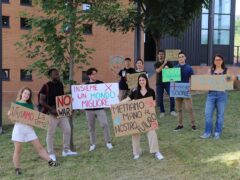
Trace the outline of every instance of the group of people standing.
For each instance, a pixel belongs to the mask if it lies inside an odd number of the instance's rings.
[[[59,71],[56,69],[50,69],[48,73],[50,81],[43,85],[39,94],[39,101],[45,113],[47,113],[50,117],[46,140],[47,144],[47,150],[44,149],[32,127],[28,125],[20,123],[15,123],[12,135],[12,139],[15,147],[13,155],[13,161],[17,175],[21,174],[20,165],[19,161],[23,142],[31,142],[40,156],[48,162],[49,166],[59,166],[54,148],[54,137],[57,127],[60,127],[63,133],[63,148],[62,155],[63,157],[77,155],[78,153],[70,150],[70,144],[71,128],[67,117],[57,118],[56,103],[55,98],[58,96],[64,95],[64,87],[60,79]],[[124,102],[148,97],[152,97],[155,102],[156,98],[160,107],[160,118],[165,116],[166,114],[164,106],[164,92],[165,90],[170,100],[170,115],[178,117],[178,126],[173,130],[178,131],[183,129],[183,118],[182,111],[184,103],[187,111],[189,111],[192,130],[196,130],[196,128],[191,98],[176,98],[170,97],[170,82],[162,82],[162,70],[166,68],[173,68],[174,66],[165,59],[165,51],[159,49],[158,56],[158,61],[154,65],[157,76],[156,86],[157,98],[155,96],[155,92],[149,85],[148,77],[147,73],[144,69],[144,63],[142,59],[137,59],[136,64],[136,69],[131,67],[131,58],[125,58],[124,63],[124,68],[120,70],[118,74],[120,78],[119,85],[119,97],[120,101]],[[205,130],[201,138],[209,138],[213,131],[212,123],[213,119],[213,112],[216,107],[217,113],[216,127],[214,133],[214,138],[218,139],[221,135],[224,118],[224,113],[227,97],[226,92],[213,91],[209,91],[207,98],[205,114]],[[85,109],[86,117],[88,124],[88,129],[90,140],[89,152],[96,150],[96,138],[95,121],[98,120],[103,130],[106,148],[110,150],[113,149],[111,141],[109,126],[107,116],[105,110],[102,108],[97,108],[93,109]],[[190,82],[191,75],[193,75],[193,70],[190,65],[186,65],[186,57],[183,51],[178,54],[178,64],[174,67],[179,67],[181,70],[181,82]],[[33,95],[31,89],[25,87],[20,90],[16,100],[16,104],[32,109],[34,106],[32,102]],[[147,133],[150,151],[156,159],[160,160],[164,159],[163,155],[160,153],[156,130],[152,130]],[[226,74],[227,72],[222,55],[216,55],[209,73],[213,75]],[[138,160],[142,152],[140,145],[140,134],[134,134],[132,137],[133,159]],[[127,83],[127,74],[139,73],[140,72],[146,72],[139,75],[137,87],[133,89],[129,89]],[[95,68],[88,68],[87,73],[89,80],[86,84],[98,84],[103,82],[97,79],[98,70]],[[176,112],[175,109],[175,103],[176,105]]]

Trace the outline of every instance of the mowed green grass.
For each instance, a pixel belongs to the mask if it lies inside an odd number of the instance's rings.
[[[11,141],[11,136],[12,126],[4,126],[5,134],[0,135],[0,179],[50,179],[63,180],[82,179],[98,180],[105,179],[131,180],[134,179],[138,180],[145,179],[191,179],[240,179],[240,124],[239,117],[240,113],[239,108],[240,96],[240,92],[234,91],[229,93],[228,104],[226,112],[224,128],[222,138],[218,140],[211,139],[205,140],[198,138],[202,133],[204,125],[204,109],[206,94],[194,95],[193,100],[197,129],[194,133],[191,129],[188,113],[184,111],[184,129],[180,132],[174,132],[173,130],[177,125],[177,118],[168,115],[163,118],[158,118],[160,127],[157,131],[159,142],[160,150],[165,157],[162,161],[155,160],[149,152],[147,139],[145,134],[142,135],[141,142],[143,153],[140,159],[136,161],[132,159],[132,149],[130,136],[116,138],[113,133],[111,115],[108,110],[108,114],[114,148],[112,151],[107,150],[103,142],[103,135],[102,130],[97,122],[97,149],[93,152],[88,152],[89,142],[86,120],[84,112],[79,112],[77,117],[74,120],[74,143],[77,151],[80,155],[73,157],[61,157],[62,145],[62,138],[60,129],[56,132],[55,147],[61,167],[48,167],[47,163],[38,156],[31,145],[24,144],[21,160],[22,175],[18,177],[15,176],[12,162],[13,144]],[[35,129],[42,143],[46,146],[45,143],[46,131]],[[166,107],[169,108],[169,103],[166,99]]]

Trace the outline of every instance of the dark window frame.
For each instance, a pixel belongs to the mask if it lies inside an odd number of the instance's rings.
[[[32,26],[28,24],[28,21],[31,19],[24,17],[20,17],[20,29],[27,30],[33,29],[32,28]]]
[[[93,25],[91,24],[83,24],[83,35],[92,35],[93,33]],[[89,29],[88,30],[88,28],[89,28]]]
[[[10,3],[9,0],[2,0],[2,4],[3,3],[9,4]]]
[[[10,81],[10,69],[2,69],[1,76],[2,80],[5,81]]]
[[[82,71],[82,82],[86,82],[85,83],[89,81],[90,80],[87,74],[87,71]]]
[[[10,26],[10,16],[4,16],[3,14],[2,18],[2,27],[5,28],[9,28]],[[6,26],[4,23],[4,19],[3,18],[8,18],[8,21]]]
[[[20,0],[20,5],[25,6],[32,6],[32,0]],[[29,2],[24,2],[24,1],[28,1]]]
[[[23,81],[32,81],[32,71],[31,71],[24,69],[20,69],[20,80]],[[30,72],[30,75],[27,75],[28,72]]]

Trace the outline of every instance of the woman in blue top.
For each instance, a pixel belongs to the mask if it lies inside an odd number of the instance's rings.
[[[226,91],[209,91],[207,97],[205,108],[205,129],[203,135],[199,137],[206,139],[210,137],[213,132],[214,139],[219,139],[222,132],[222,129],[224,121],[224,115],[225,107],[227,100],[227,95]],[[223,75],[228,73],[228,70],[225,65],[224,60],[222,56],[218,54],[216,54],[213,59],[213,63],[211,68],[208,72],[212,75]],[[216,115],[216,120],[214,132],[213,131],[213,115],[215,108],[217,112]]]
[[[57,162],[52,160],[40,142],[32,126],[27,125],[22,123],[16,122],[13,129],[12,136],[12,140],[14,143],[14,147],[15,147],[13,155],[13,161],[15,168],[16,175],[20,175],[21,174],[20,167],[20,156],[22,148],[22,143],[25,142],[30,142],[34,147],[38,153],[44,160],[48,161],[49,166],[55,166],[59,165]],[[32,97],[32,92],[29,88],[25,87],[23,87],[19,92],[16,100],[16,104],[31,109],[35,109],[33,108]],[[10,115],[11,111],[8,111],[8,115]]]

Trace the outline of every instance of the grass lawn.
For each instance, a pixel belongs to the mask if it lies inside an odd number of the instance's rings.
[[[240,92],[234,91],[229,93],[228,105],[226,112],[223,134],[220,140],[215,140],[211,139],[205,140],[198,138],[202,134],[204,123],[204,114],[205,94],[193,96],[193,100],[196,122],[198,130],[194,132],[191,130],[188,113],[184,113],[184,122],[185,128],[179,132],[172,131],[177,125],[177,118],[168,115],[163,118],[158,118],[160,127],[157,131],[160,146],[160,150],[165,157],[162,161],[155,160],[149,153],[146,135],[142,135],[142,144],[143,154],[138,161],[132,160],[131,136],[115,138],[113,134],[111,116],[108,110],[108,114],[114,148],[112,151],[107,150],[103,142],[103,133],[97,122],[97,148],[95,152],[88,152],[89,143],[86,120],[83,111],[75,118],[74,141],[76,148],[80,155],[73,157],[66,157],[64,158],[60,156],[62,149],[62,138],[61,133],[58,129],[56,136],[55,146],[58,158],[62,166],[56,168],[48,167],[47,163],[40,158],[29,144],[25,144],[23,150],[21,160],[21,166],[23,174],[19,177],[15,177],[12,161],[13,144],[11,141],[11,136],[12,126],[4,126],[5,134],[0,135],[0,179],[47,179],[62,179],[66,180],[79,179],[85,180],[86,179],[117,179],[121,180],[144,179],[202,179],[240,179],[240,129],[239,112]],[[45,140],[46,132],[42,130],[36,129],[38,135],[42,143],[45,145]],[[169,107],[169,103],[166,103],[166,107]]]

